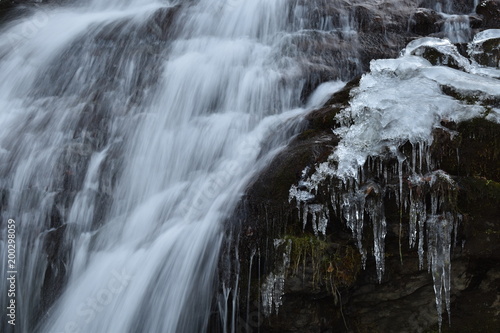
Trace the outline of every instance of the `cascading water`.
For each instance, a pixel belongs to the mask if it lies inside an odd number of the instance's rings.
[[[453,43],[466,43],[471,41],[473,36],[469,15],[462,15],[454,14],[454,5],[453,1],[448,0],[443,2],[437,1],[434,7],[441,16],[444,22],[443,23],[442,31],[443,31],[445,37],[449,39]],[[470,12],[474,12],[474,11],[478,4],[476,0],[474,3],[468,5],[474,5]],[[467,11],[466,14],[470,14]]]
[[[471,41],[472,37],[472,30],[470,26],[470,21],[468,15],[445,15],[444,30],[445,36],[453,43],[465,43]]]
[[[303,109],[291,110],[299,104],[303,84],[296,76],[301,71],[293,60],[281,55],[281,42],[286,34],[289,5],[286,0],[236,1],[221,2],[205,1],[185,3],[173,1],[96,1],[78,7],[44,9],[42,21],[35,15],[12,22],[3,32],[4,36],[16,36],[23,27],[37,23],[31,38],[2,38],[0,68],[3,78],[0,91],[3,130],[0,136],[2,207],[2,253],[6,253],[6,220],[12,218],[17,222],[17,309],[16,332],[198,332],[206,329],[209,318],[222,231],[220,223],[232,209],[243,186],[270,154],[293,134]],[[2,320],[2,332],[14,328]],[[2,298],[0,305],[5,309],[9,300]],[[7,284],[3,278],[0,287],[4,290]],[[8,270],[2,265],[2,277]]]

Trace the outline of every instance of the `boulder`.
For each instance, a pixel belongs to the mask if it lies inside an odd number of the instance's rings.
[[[500,37],[498,38],[492,38],[484,41],[480,43],[474,45],[476,50],[471,54],[475,61],[482,65],[491,67],[495,67],[500,68]],[[481,50],[479,53],[476,48],[480,48]]]
[[[418,8],[412,16],[410,23],[410,30],[415,33],[421,36],[426,36],[431,34],[440,32],[442,30],[443,22],[443,18],[440,14],[433,10],[426,8]]]

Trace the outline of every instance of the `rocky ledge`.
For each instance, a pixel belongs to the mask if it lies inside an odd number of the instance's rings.
[[[294,332],[499,332],[500,328],[500,130],[499,30],[488,30],[478,34],[469,45],[453,45],[447,40],[424,38],[410,43],[399,59],[372,61],[370,72],[350,82],[327,101],[322,108],[312,111],[306,116],[307,126],[250,186],[233,219],[242,221],[238,239],[240,300],[238,315],[242,331]]]

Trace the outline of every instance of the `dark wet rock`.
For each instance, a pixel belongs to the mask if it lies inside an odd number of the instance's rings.
[[[470,27],[473,29],[478,29],[483,27],[483,20],[480,16],[476,15],[470,15],[469,18]]]
[[[482,0],[476,8],[476,13],[480,15],[483,19],[483,23],[482,27],[487,29],[494,28],[500,28],[500,1],[496,0]]]
[[[386,272],[380,285],[377,280],[374,260],[369,258],[365,270],[340,271],[338,265],[348,265],[353,262],[359,263],[359,258],[346,261],[345,256],[331,266],[337,249],[347,249],[358,255],[357,250],[350,240],[350,234],[341,221],[332,218],[328,237],[316,239],[307,226],[303,232],[294,214],[278,216],[275,205],[269,203],[248,213],[249,218],[264,223],[253,227],[257,229],[272,225],[265,234],[277,238],[266,239],[260,231],[256,231],[260,236],[245,245],[254,248],[267,245],[267,251],[260,252],[261,260],[270,265],[254,278],[263,282],[267,273],[272,271],[282,254],[273,244],[273,239],[282,237],[291,241],[291,267],[287,274],[284,287],[283,304],[277,314],[273,314],[260,324],[260,330],[272,332],[319,332],[334,327],[336,332],[425,332],[434,330],[437,321],[432,278],[425,270],[419,271],[417,253],[404,242],[400,256],[398,229],[398,211],[395,203],[386,202],[389,219],[389,230],[386,240]],[[494,314],[500,307],[494,294],[498,287],[498,271],[500,267],[500,223],[499,219],[500,187],[495,181],[466,175],[465,169],[462,176],[456,178],[460,186],[458,201],[464,219],[458,246],[453,248],[452,269],[452,326],[448,330],[445,315],[443,332],[468,332],[475,326],[486,332],[494,332],[499,323]],[[473,128],[474,138],[482,133],[491,140],[499,136],[480,127]],[[475,166],[486,175],[495,175],[494,167],[485,160],[484,165]],[[459,150],[459,159],[466,161],[473,158],[467,149]],[[352,280],[346,283],[337,277],[331,280],[329,271],[344,275]],[[475,317],[474,324],[469,323],[471,315],[478,308],[488,314]],[[459,124],[458,132],[466,135],[468,124]],[[404,221],[402,235],[409,233]],[[302,257],[293,248],[304,249]],[[442,142],[436,141],[435,146],[441,148]],[[445,159],[447,155],[441,150],[441,158]],[[441,166],[451,171],[443,162]],[[334,281],[333,286],[327,282]],[[266,181],[273,182],[272,178]]]
[[[405,34],[390,32],[384,34],[370,33],[359,33],[359,42],[362,47],[360,50],[359,55],[362,66],[364,72],[368,71],[370,60],[377,59],[394,58],[398,56],[400,51],[413,37]]]
[[[466,58],[468,58],[470,57],[468,53],[468,44],[466,43],[457,43],[455,44],[454,44],[457,48],[458,53],[462,56]]]
[[[451,1],[447,0],[419,0],[419,6],[429,8],[436,10],[440,7],[442,11],[450,13],[450,12],[458,14],[468,14],[474,12],[474,0],[455,0]]]
[[[31,13],[35,9],[41,8],[46,5],[55,6],[61,5],[76,0],[0,0],[0,25],[5,22],[24,16]]]
[[[3,18],[9,11],[12,7],[11,1],[5,0],[0,0],[0,18]]]
[[[456,0],[452,1],[445,1],[448,2],[451,6],[451,12],[459,14],[469,14],[474,12],[475,10],[474,6],[475,2],[474,0]]]
[[[442,16],[434,10],[426,8],[419,8],[412,16],[410,23],[410,30],[415,33],[422,36],[425,36],[442,31],[443,20]]]
[[[461,69],[460,65],[454,57],[448,54],[441,52],[435,48],[427,46],[421,46],[411,53],[420,56],[426,59],[433,65],[441,65],[456,69]]]
[[[302,101],[306,100],[310,93],[321,83],[333,79],[348,80],[369,70],[369,64],[372,59],[393,58],[413,39],[423,36],[445,37],[443,29],[447,17],[436,10],[436,1],[384,1],[376,2],[355,0],[349,1],[323,1],[299,1],[300,7],[290,15],[291,22],[303,29],[286,44],[292,58],[298,61],[307,75],[301,97]],[[442,1],[441,6],[446,13],[461,14],[471,14],[466,17],[460,17],[456,19],[468,21],[472,29],[483,29],[484,16],[473,14],[474,1],[469,0],[461,1]],[[445,9],[447,3],[451,7]]]
[[[500,125],[494,123],[482,118],[479,118],[457,124],[444,124],[460,134],[451,141],[450,135],[440,131],[435,132],[435,136],[439,139],[441,145],[435,145],[434,152],[438,166],[448,171],[452,174],[462,177],[479,177],[496,182],[500,182],[500,164],[498,163],[500,156]],[[463,156],[463,158],[457,158],[458,153],[458,157]]]
[[[389,31],[385,33],[367,32],[360,32],[355,34],[343,32],[324,32],[306,31],[296,35],[287,40],[286,49],[288,55],[299,63],[305,76],[305,82],[301,98],[304,102],[317,86],[324,82],[337,79],[350,80],[353,75],[357,76],[368,70],[370,61],[374,59],[396,57],[402,48],[412,39],[404,34]]]
[[[477,50],[472,53],[472,57],[480,64],[485,66],[494,67],[500,68],[500,38],[493,38],[485,41],[475,46],[481,49],[481,52],[477,52]]]
[[[366,5],[355,5],[352,9],[352,14],[355,20],[355,26],[357,31],[366,32],[381,33],[386,30],[385,25],[384,19],[382,13],[378,13],[377,11],[373,11],[373,9]]]

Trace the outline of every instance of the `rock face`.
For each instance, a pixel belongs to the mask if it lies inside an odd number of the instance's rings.
[[[471,44],[471,49],[469,53],[473,59],[481,65],[485,66],[494,67],[500,68],[500,29],[491,29],[493,30],[488,30],[477,35],[473,42]]]
[[[474,13],[474,1],[469,0],[457,1],[399,1],[387,0],[383,1],[339,0],[327,1],[313,0],[307,1],[291,2],[290,23],[302,30],[284,44],[290,58],[297,60],[303,65],[303,72],[307,77],[301,99],[306,100],[310,93],[322,82],[335,79],[348,80],[369,70],[369,64],[372,59],[392,58],[397,57],[401,49],[413,39],[424,36],[445,37],[455,42],[467,43],[472,34],[480,29],[497,27],[500,20],[496,10],[498,1],[483,1],[478,6],[478,13]]]
[[[431,34],[440,32],[442,29],[443,19],[441,15],[434,10],[426,8],[419,8],[414,14],[411,21],[411,27],[412,31],[421,36],[426,36]]]
[[[427,73],[447,68],[441,75],[456,74],[456,82],[439,81],[439,90],[445,100],[455,103],[457,112],[463,108],[480,112],[475,117],[463,118],[457,113],[441,119],[433,129],[431,143],[428,147],[404,141],[397,145],[397,151],[369,159],[363,166],[363,186],[359,186],[365,208],[354,211],[366,214],[361,223],[363,253],[346,216],[346,207],[351,207],[357,201],[335,201],[350,189],[349,183],[325,186],[320,183],[313,195],[308,196],[307,189],[320,166],[327,163],[335,168],[340,168],[332,154],[342,143],[342,132],[332,130],[346,125],[341,123],[344,110],[355,107],[355,99],[365,87],[359,86],[359,78],[348,83],[345,88],[333,95],[323,108],[311,112],[307,117],[307,127],[271,164],[250,186],[236,214],[244,222],[239,245],[240,285],[247,286],[240,296],[240,317],[242,331],[287,332],[435,332],[439,330],[436,306],[436,281],[444,281],[445,285],[438,304],[442,304],[442,332],[499,332],[500,295],[498,291],[500,286],[500,127],[498,120],[500,92],[481,87],[457,88],[459,73],[471,71],[471,64],[450,44],[430,41],[408,45],[406,53],[423,58],[425,66],[435,65]],[[411,201],[422,195],[424,208],[430,209],[435,198],[440,197],[436,212],[449,212],[458,218],[450,231],[449,247],[427,247],[423,258],[419,245],[410,246],[417,232],[415,207]],[[424,247],[435,239],[442,245],[444,234],[435,235],[428,229],[420,235]],[[450,318],[445,309],[446,270],[450,263]],[[399,76],[403,80],[412,80],[412,71],[399,66],[392,74],[383,74]],[[442,270],[435,268],[440,249],[450,249],[450,258],[443,261]],[[486,65],[495,63],[494,55],[469,52]],[[400,163],[413,159],[409,164],[422,171],[420,180],[415,178],[415,170]],[[297,205],[294,199],[289,202],[290,190],[296,183],[295,198],[300,198],[303,204]],[[487,85],[498,85],[498,73],[485,69],[492,76]],[[384,225],[372,213],[381,208],[385,214]],[[385,270],[381,271],[377,251],[381,248]],[[385,236],[385,247],[376,241],[382,232]],[[372,63],[372,70],[390,63]],[[387,90],[387,103],[391,103],[391,90]],[[380,203],[372,212],[370,204]],[[425,107],[424,101],[414,102]]]
[[[488,29],[495,28],[500,28],[500,1],[496,0],[483,0],[477,5],[476,10],[477,14],[481,15],[483,19],[483,27]]]
[[[64,4],[69,0],[0,0],[0,25],[9,21],[31,13],[34,8],[37,8],[48,4],[54,6],[58,6]]]

